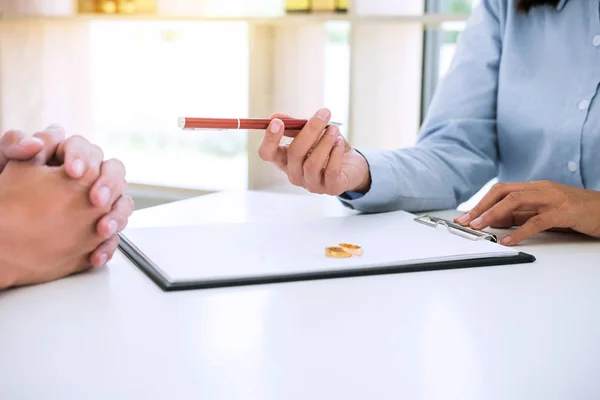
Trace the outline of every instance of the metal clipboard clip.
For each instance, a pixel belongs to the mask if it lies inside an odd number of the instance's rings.
[[[414,220],[420,223],[434,228],[440,225],[445,226],[448,230],[450,232],[459,236],[472,240],[487,240],[497,244],[498,240],[496,235],[483,231],[475,230],[444,219],[426,214],[426,215],[417,216]]]

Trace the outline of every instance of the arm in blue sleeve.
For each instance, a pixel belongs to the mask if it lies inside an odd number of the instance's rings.
[[[499,68],[502,46],[502,32],[507,8],[506,0],[482,0],[480,5],[476,8],[459,38],[456,52],[449,70],[439,86],[432,101],[418,141],[415,147],[390,151],[372,151],[360,150],[369,165],[372,183],[368,192],[362,196],[346,194],[338,198],[348,207],[365,212],[382,212],[402,209],[411,212],[454,208],[471,197],[497,174],[496,106]]]

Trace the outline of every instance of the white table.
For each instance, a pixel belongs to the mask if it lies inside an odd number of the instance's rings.
[[[198,291],[164,293],[119,252],[107,268],[47,284],[0,293],[0,399],[341,399],[600,399],[600,242],[575,235],[545,233],[523,246],[539,260],[533,264],[353,278]],[[221,193],[137,212],[130,223],[135,226],[190,224],[206,221],[241,221],[262,218],[290,218],[341,215],[351,212],[330,197],[286,196],[263,193]]]

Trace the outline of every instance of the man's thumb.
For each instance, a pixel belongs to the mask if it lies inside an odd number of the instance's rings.
[[[8,162],[14,160],[29,160],[35,157],[44,147],[44,142],[39,138],[28,136],[23,132],[13,130],[5,133],[0,139],[0,171],[3,170]]]

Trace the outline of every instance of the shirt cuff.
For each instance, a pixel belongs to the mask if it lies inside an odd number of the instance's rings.
[[[340,195],[340,197],[346,200],[353,200],[358,199],[364,196],[364,194],[359,192],[349,191]]]

